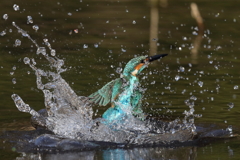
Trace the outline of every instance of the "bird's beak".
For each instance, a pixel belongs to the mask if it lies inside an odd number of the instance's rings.
[[[156,55],[147,57],[144,61],[147,62],[151,62],[164,57],[168,55],[169,54],[158,54],[160,55]]]

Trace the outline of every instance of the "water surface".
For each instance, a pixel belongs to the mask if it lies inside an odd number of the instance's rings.
[[[96,1],[92,0],[73,2],[57,1],[53,0],[48,2],[42,1],[21,1],[1,2],[1,15],[8,14],[8,20],[1,19],[0,32],[6,29],[6,35],[0,37],[1,56],[0,61],[1,88],[0,125],[1,131],[18,130],[27,130],[32,129],[29,122],[30,116],[18,111],[10,97],[14,92],[18,94],[36,110],[43,108],[43,94],[36,88],[34,72],[29,69],[22,61],[24,57],[33,57],[41,61],[36,55],[34,45],[28,40],[22,37],[11,24],[13,20],[26,31],[40,44],[47,38],[57,52],[57,56],[65,60],[65,67],[69,69],[62,76],[78,94],[86,96],[94,92],[111,80],[120,76],[116,72],[117,67],[123,66],[136,55],[149,55],[149,46],[150,8],[147,1]],[[205,36],[202,41],[197,60],[193,64],[189,48],[196,37],[196,23],[190,14],[190,1],[186,0],[176,1],[169,1],[168,8],[159,8],[159,16],[158,53],[169,53],[168,57],[161,61],[150,66],[141,77],[148,76],[140,82],[148,89],[145,96],[144,110],[155,117],[160,117],[166,120],[171,120],[178,117],[183,118],[183,110],[189,110],[184,101],[190,98],[195,99],[195,114],[202,114],[202,118],[195,119],[196,124],[216,125],[216,128],[226,128],[232,124],[234,133],[239,133],[239,117],[240,73],[238,68],[240,60],[238,43],[240,35],[239,26],[240,15],[238,9],[239,3],[233,0],[227,1],[212,2],[201,0],[196,1],[204,20],[205,30]],[[171,153],[169,149],[153,148],[143,149],[147,155],[152,152],[159,153],[173,154],[176,159],[182,159],[182,149],[188,153],[196,153],[191,159],[207,159],[218,158],[227,159],[239,157],[239,140],[220,141],[204,147],[178,148]],[[100,159],[106,154],[118,153],[122,155],[128,156],[132,150],[108,150],[91,152],[92,157]],[[14,153],[14,157],[10,156],[13,152],[3,148],[1,154],[9,159],[20,155]],[[108,107],[96,108],[100,112],[95,116],[100,116]],[[14,47],[15,39],[20,39],[22,44],[18,47]],[[19,11],[13,11],[13,4],[17,4],[21,7]],[[32,16],[33,24],[27,24],[27,16]],[[32,28],[34,24],[38,25],[39,29],[36,33]],[[16,84],[12,83],[12,78],[16,78]],[[143,151],[140,149],[133,150],[138,153]],[[232,102],[235,106],[230,108]],[[85,153],[77,153],[81,156]],[[176,80],[178,76],[183,77]]]

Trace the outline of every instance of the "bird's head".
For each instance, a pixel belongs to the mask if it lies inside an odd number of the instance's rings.
[[[141,56],[131,59],[126,65],[123,72],[123,75],[126,76],[132,75],[135,76],[137,75],[153,61],[164,57],[165,56],[167,56],[167,54],[158,54],[160,55],[148,56],[150,57]]]

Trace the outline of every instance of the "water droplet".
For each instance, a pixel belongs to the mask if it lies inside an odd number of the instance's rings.
[[[36,54],[38,55],[38,54],[42,53],[42,55],[46,55],[46,51],[45,47],[39,47],[37,50]]]
[[[238,87],[240,86],[236,85],[234,86],[234,90],[236,90],[240,88]]]
[[[27,24],[32,23],[33,23],[33,20],[31,16],[27,16]]]
[[[229,109],[232,109],[234,107],[234,103],[230,102],[229,104],[228,102]]]
[[[137,21],[133,20],[132,24],[136,24],[136,22]]]
[[[96,42],[94,45],[95,48],[98,48],[98,44]]]
[[[15,41],[15,45],[14,46],[16,47],[21,45],[21,40],[17,39]]]
[[[51,55],[54,56],[56,55],[56,50],[55,49],[51,49]]]
[[[13,78],[12,81],[13,84],[16,84],[16,78]]]
[[[225,120],[224,123],[227,123],[227,120]]]
[[[127,10],[126,8],[126,12],[130,12]]]
[[[74,32],[77,33],[78,33],[78,29],[74,29]]]
[[[214,61],[209,61],[209,64],[212,64],[213,62]]]
[[[214,67],[217,71],[219,69],[217,65],[214,65]]]
[[[176,82],[177,81],[181,78],[179,75],[176,75],[175,78]]]
[[[186,89],[183,89],[182,93],[183,95],[186,91]]]
[[[83,46],[84,49],[88,48],[88,46],[89,45],[85,44]]]
[[[8,14],[4,14],[3,17],[4,20],[7,20],[8,18]]]
[[[33,25],[32,28],[36,31],[38,31],[39,28],[38,25]]]
[[[29,35],[24,31],[21,32],[23,37],[29,37]]]
[[[122,48],[121,49],[122,52],[126,52],[126,50]]]
[[[214,101],[214,97],[209,98],[212,100],[210,101]]]
[[[196,102],[197,98],[197,97],[193,95],[189,98],[192,100],[195,100]]]
[[[185,68],[181,66],[180,65],[180,69],[179,67],[180,72],[184,72],[185,70]]]
[[[202,116],[202,114],[195,114],[194,117],[199,118],[203,117]]]
[[[23,60],[23,61],[25,64],[29,64],[30,63],[30,59],[27,57],[26,56]]]
[[[155,84],[157,82],[154,81],[152,82],[151,83],[151,84]]]
[[[121,67],[117,67],[116,72],[116,73],[121,74],[122,70],[122,68]]]
[[[21,8],[16,4],[14,4],[13,7],[14,10],[17,11]]]
[[[197,35],[199,34],[195,31],[193,31],[192,33],[193,35]]]
[[[30,73],[30,71],[27,71],[28,76]]]
[[[109,23],[109,20],[107,20],[106,23]]]
[[[72,12],[71,14],[69,11],[68,16],[72,16]]]
[[[221,14],[218,13],[214,16],[217,17]]]
[[[14,73],[15,72],[10,72],[10,75],[13,75]]]
[[[229,131],[231,135],[232,133],[232,126],[230,124],[226,129],[226,131]]]
[[[199,81],[198,84],[201,88],[203,86],[203,82],[201,81]]]
[[[13,65],[12,70],[16,70],[16,66],[14,66]]]
[[[6,31],[2,31],[0,34],[2,36],[6,35]]]

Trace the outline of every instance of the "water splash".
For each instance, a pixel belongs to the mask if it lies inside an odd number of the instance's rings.
[[[7,20],[8,18],[8,14],[4,14],[3,17],[4,20]]]
[[[37,88],[43,92],[46,116],[37,112],[22,100],[17,94],[13,94],[12,98],[20,112],[26,112],[32,114],[35,125],[42,126],[53,132],[60,137],[84,140],[123,143],[142,144],[147,143],[168,142],[176,140],[185,141],[191,139],[195,130],[194,119],[198,115],[194,115],[194,103],[189,105],[190,111],[185,111],[185,117],[182,124],[179,118],[171,122],[167,122],[148,120],[143,121],[136,118],[129,112],[122,120],[121,123],[114,121],[106,124],[103,118],[92,119],[93,114],[92,105],[89,101],[89,97],[78,96],[72,89],[66,81],[59,75],[67,70],[61,67],[64,65],[64,61],[56,57],[56,51],[52,49],[48,39],[43,39],[44,43],[50,51],[49,55],[46,48],[40,46],[32,39],[28,33],[19,27],[13,22],[13,26],[17,29],[19,33],[33,42],[37,49],[36,54],[43,57],[47,60],[54,71],[45,71],[37,67],[37,63],[34,58],[25,57],[22,61],[35,71]],[[168,136],[172,134],[179,135],[185,133],[185,137],[179,136]],[[41,79],[49,80],[44,84]],[[117,72],[122,72],[119,68]]]
[[[13,7],[14,11],[19,11],[20,9],[20,7],[16,4],[14,4]]]

